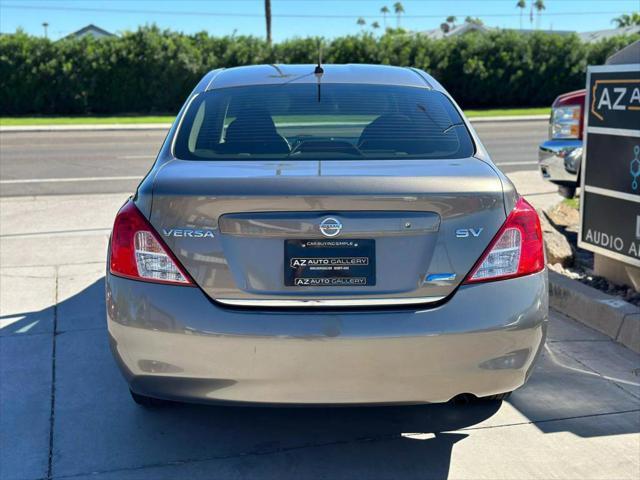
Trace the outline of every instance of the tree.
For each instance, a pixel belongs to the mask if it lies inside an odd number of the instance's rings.
[[[537,13],[537,17],[536,28],[540,28],[540,19],[542,11],[546,9],[546,7],[544,3],[544,0],[535,0],[534,4],[533,5]]]
[[[456,27],[455,22],[457,21],[457,17],[452,15],[445,18],[447,19],[440,25],[440,29],[446,34],[450,32],[450,31]],[[467,17],[468,20],[472,17]]]
[[[484,25],[484,23],[480,18],[476,17],[467,16],[465,19],[465,23],[468,23],[478,25]]]
[[[613,24],[614,22],[618,28],[628,27],[629,26],[640,25],[640,12],[633,12],[630,14],[624,14],[611,20]]]
[[[385,30],[386,30],[387,26],[387,14],[391,13],[390,12],[389,8],[385,5],[380,10],[383,16],[383,22]]]
[[[363,30],[366,23],[365,18],[359,17],[356,22]]]
[[[522,18],[524,10],[526,7],[526,1],[524,0],[518,0],[516,7],[520,9],[520,30],[522,30]]]
[[[265,0],[265,9],[266,31],[266,36],[267,44],[270,46],[272,42],[271,27],[271,1],[269,0]]]
[[[397,19],[397,28],[400,28],[400,23],[401,15],[406,12],[405,11],[403,6],[401,2],[395,2],[393,6],[394,10],[395,15],[396,13]]]
[[[380,28],[380,26],[379,22],[375,21],[374,21],[371,25],[372,28],[376,30]]]

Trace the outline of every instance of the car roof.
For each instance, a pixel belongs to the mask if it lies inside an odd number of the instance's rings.
[[[259,65],[245,66],[214,70],[205,76],[206,81],[202,89],[206,91],[222,88],[256,85],[273,85],[289,83],[317,83],[318,79],[314,73],[316,64],[306,64],[286,65],[276,64],[268,65]],[[427,88],[432,88],[427,75],[417,69],[384,65],[358,64],[323,64],[322,83],[353,83],[404,86]]]

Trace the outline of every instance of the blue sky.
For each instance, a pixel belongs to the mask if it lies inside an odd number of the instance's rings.
[[[136,29],[140,25],[155,23],[161,27],[191,33],[204,30],[213,35],[238,34],[264,35],[264,0],[259,0],[0,0],[0,33],[10,33],[21,27],[30,34],[43,35],[43,21],[49,22],[49,38],[57,39],[90,23],[114,32]],[[355,21],[362,16],[369,24],[374,21],[383,22],[379,10],[385,4],[392,10],[393,0],[272,0],[273,36],[275,41],[298,36],[317,35],[332,37],[361,31]],[[461,22],[468,15],[480,17],[487,25],[508,28],[519,28],[520,20],[515,0],[404,0],[403,5],[406,13],[401,22],[402,26],[411,30],[426,30],[438,27],[447,15],[456,15]],[[620,14],[640,10],[640,0],[545,0],[546,8],[540,20],[540,27],[545,29],[587,31],[612,28],[611,19]],[[523,28],[535,28],[537,21],[530,25],[528,14],[532,0],[526,0],[527,6],[523,19]],[[387,21],[389,26],[396,26],[396,17],[392,14]]]

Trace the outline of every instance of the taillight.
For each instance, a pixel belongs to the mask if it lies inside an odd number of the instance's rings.
[[[521,197],[503,225],[467,277],[464,283],[475,283],[517,277],[539,272],[544,269],[545,262],[542,232],[538,215],[534,208],[525,200]]]
[[[110,247],[110,272],[115,275],[139,280],[163,283],[186,285],[194,285],[189,276],[180,265],[178,260],[173,256],[167,246],[159,237],[151,225],[138,209],[133,202],[129,201],[121,208],[116,217],[112,233]]]

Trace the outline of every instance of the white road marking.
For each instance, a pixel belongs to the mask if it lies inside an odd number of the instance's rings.
[[[144,176],[141,175],[137,176],[117,176],[95,177],[78,177],[56,178],[15,179],[11,180],[0,180],[0,185],[11,184],[20,184],[43,183],[57,183],[80,182],[112,181],[135,180],[139,180]]]
[[[27,146],[31,149],[45,149],[49,150],[56,149],[64,150],[64,154],[69,152],[69,143],[42,143],[38,142]],[[155,139],[151,139],[142,141],[132,141],[124,139],[114,139],[117,143],[117,148],[128,147],[134,145],[143,145],[152,147],[158,143]],[[82,147],[86,148],[105,147],[114,147],[113,142],[105,142],[101,141],[95,142],[86,142],[80,142],[73,145],[74,148]],[[22,141],[18,142],[11,142],[3,140],[2,145],[2,150],[19,149],[21,154],[26,144]]]
[[[59,237],[78,236],[109,235],[111,232],[111,228],[96,228],[92,229],[71,230],[57,231],[34,232],[13,234],[8,234],[0,235],[0,239],[17,239],[37,237]]]

